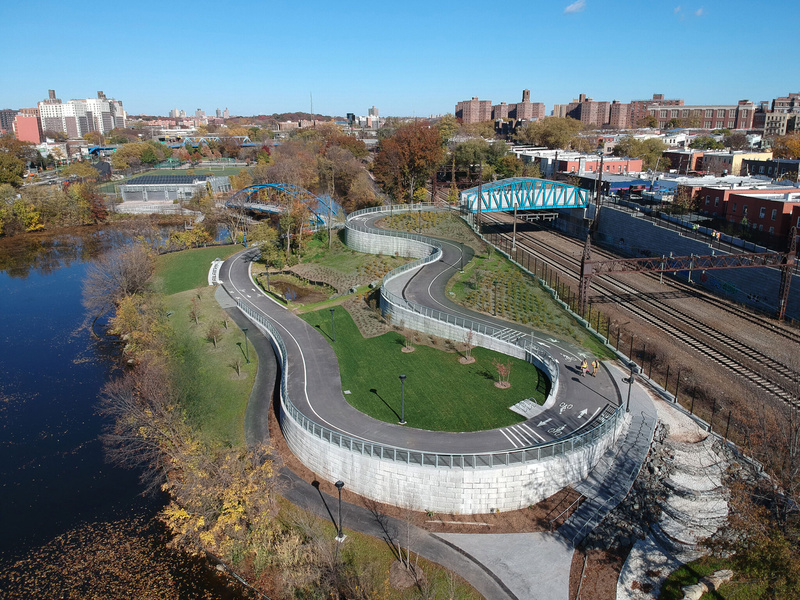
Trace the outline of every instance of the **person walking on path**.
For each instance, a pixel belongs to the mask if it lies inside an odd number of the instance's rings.
[[[593,359],[593,360],[591,364],[593,370],[591,374],[594,378],[599,368],[599,362],[597,359]]]
[[[586,359],[584,358],[580,366],[581,372],[581,376],[585,376],[588,369],[588,364]]]

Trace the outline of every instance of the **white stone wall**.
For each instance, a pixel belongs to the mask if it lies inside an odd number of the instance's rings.
[[[443,468],[415,465],[363,455],[321,440],[300,427],[289,415],[283,412],[282,427],[287,441],[293,453],[320,478],[330,481],[342,480],[350,490],[373,500],[416,510],[458,514],[473,514],[488,513],[493,509],[504,511],[516,510],[539,502],[565,487],[583,479],[628,423],[627,419],[620,418],[617,429],[597,442],[567,454],[522,464],[489,468]]]

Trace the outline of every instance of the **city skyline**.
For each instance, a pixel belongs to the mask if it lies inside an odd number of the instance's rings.
[[[166,115],[176,106],[192,113],[197,107],[212,115],[216,108],[228,107],[232,116],[304,111],[318,114],[344,116],[348,111],[364,115],[373,104],[385,115],[412,116],[453,113],[455,103],[475,97],[495,103],[519,101],[520,90],[531,89],[531,101],[544,103],[547,111],[584,93],[598,100],[627,102],[660,93],[694,104],[768,100],[793,90],[800,66],[778,58],[791,52],[791,19],[744,19],[754,8],[742,1],[668,2],[660,0],[637,5],[621,0],[541,0],[494,15],[483,2],[409,3],[394,7],[360,2],[344,12],[327,3],[309,2],[298,13],[296,5],[246,2],[234,9],[206,2],[173,4],[164,16],[161,5],[146,1],[125,19],[133,25],[122,30],[117,7],[98,6],[89,16],[57,3],[44,3],[33,18],[29,7],[11,6],[6,14],[13,26],[5,34],[11,47],[24,48],[24,52],[6,53],[0,61],[7,83],[0,90],[0,108],[33,107],[54,88],[63,99],[87,98],[102,88],[110,98],[122,100],[128,113]],[[770,5],[771,14],[790,13],[793,4],[780,0]],[[757,52],[752,40],[770,39],[771,48]],[[647,49],[642,39],[658,41]]]

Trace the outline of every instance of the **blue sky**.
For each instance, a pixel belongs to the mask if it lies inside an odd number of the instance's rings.
[[[796,2],[777,0],[763,6],[739,0],[519,0],[505,3],[461,1],[344,2],[226,1],[96,3],[66,1],[10,2],[4,8],[4,51],[0,56],[0,108],[32,107],[53,88],[61,99],[93,97],[98,89],[122,101],[129,114],[166,114],[175,107],[191,112],[200,107],[208,113],[228,107],[233,116],[309,110],[312,92],[315,113],[332,115],[363,114],[374,104],[382,115],[426,115],[453,112],[455,103],[476,96],[496,103],[520,101],[522,88],[531,89],[531,100],[545,102],[548,114],[554,103],[566,103],[583,91],[596,100],[630,101],[661,93],[693,103],[735,103],[738,99],[765,100],[800,90],[800,65],[796,48]]]

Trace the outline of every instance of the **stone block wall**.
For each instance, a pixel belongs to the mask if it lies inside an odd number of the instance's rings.
[[[443,468],[416,465],[363,455],[320,440],[301,427],[287,413],[283,414],[282,427],[290,448],[307,467],[320,477],[329,481],[345,480],[348,489],[370,499],[416,510],[458,514],[473,514],[488,513],[494,509],[502,511],[516,510],[543,500],[561,489],[584,478],[628,423],[624,417],[619,420],[616,430],[595,443],[566,454],[529,463],[489,468]]]

